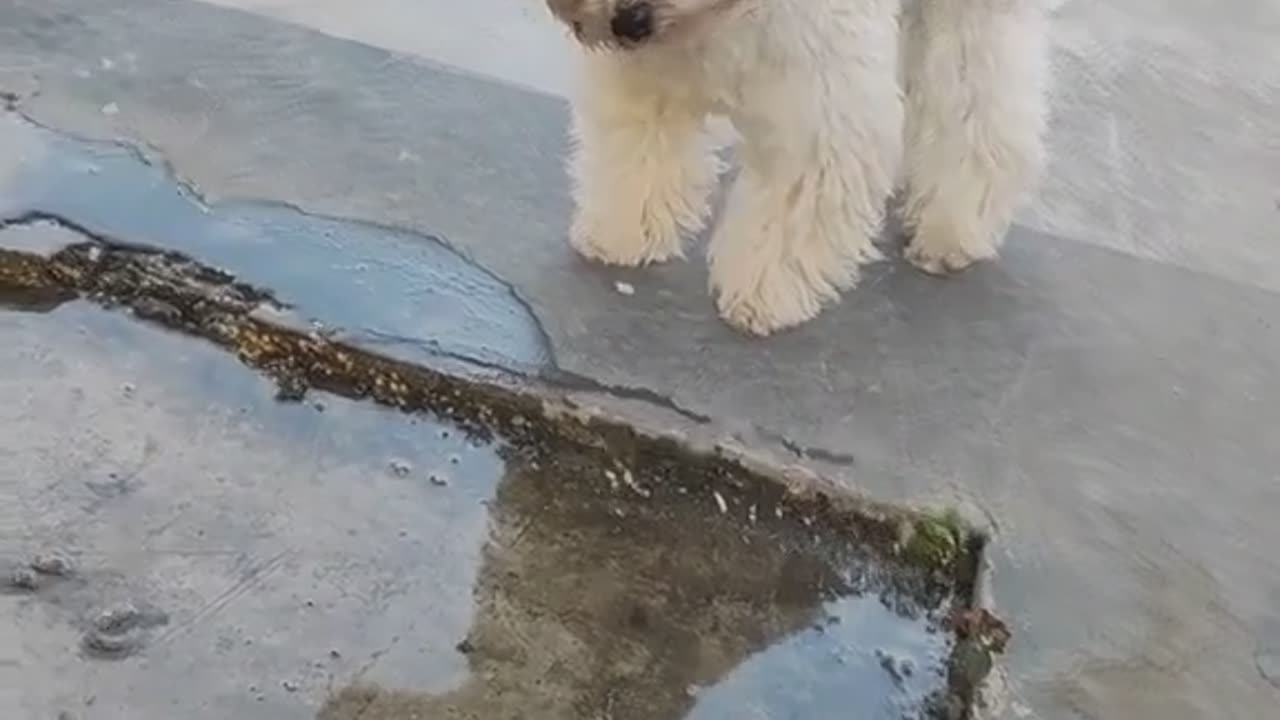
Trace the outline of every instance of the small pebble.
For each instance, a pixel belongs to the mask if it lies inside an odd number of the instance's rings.
[[[329,654],[330,658],[337,659],[341,657],[341,653],[336,649],[330,649]]]
[[[615,283],[615,287],[618,293],[627,296],[632,296],[635,294],[635,290],[634,286],[628,283],[619,281]]]
[[[112,634],[117,634],[127,631],[136,624],[139,619],[139,612],[132,604],[127,603],[101,612],[94,620],[94,627],[100,632]]]
[[[637,482],[630,470],[624,468],[622,476],[623,482],[636,493],[642,497],[647,499],[651,497],[652,493],[649,489],[644,487]]]
[[[127,632],[117,633],[98,630],[91,630],[85,633],[84,642],[86,648],[96,654],[107,656],[122,656],[130,654],[137,650],[140,645],[140,641],[136,634]]]
[[[296,692],[299,688],[298,683],[288,680],[282,681],[282,687],[288,692]]]
[[[895,683],[900,684],[904,682],[905,678],[909,678],[914,672],[914,665],[909,659],[900,659],[896,658],[890,653],[882,649],[875,649],[875,655],[881,666],[889,675]]]
[[[103,106],[101,109],[102,114],[108,116],[113,116],[118,114],[120,110],[118,104],[114,102],[112,102]]]
[[[442,487],[447,486],[449,482],[447,477],[433,473],[428,477],[431,484]]]
[[[9,577],[9,584],[14,587],[25,590],[37,590],[39,585],[39,579],[36,573],[30,568],[23,567],[13,570]]]
[[[57,553],[47,553],[38,555],[31,561],[30,566],[32,570],[42,574],[63,577],[71,575],[74,570],[72,562],[66,557]]]
[[[406,477],[412,472],[412,465],[406,461],[397,459],[391,461],[389,464],[389,468],[394,475],[398,477]]]

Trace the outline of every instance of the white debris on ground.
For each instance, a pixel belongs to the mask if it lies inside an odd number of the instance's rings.
[[[723,496],[717,491],[713,491],[713,495],[721,514],[727,513],[728,509],[727,503]]]

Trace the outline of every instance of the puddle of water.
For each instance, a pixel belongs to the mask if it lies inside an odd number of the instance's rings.
[[[460,713],[492,719],[822,717],[853,712],[864,718],[915,718],[931,692],[943,690],[951,636],[939,627],[952,595],[857,537],[857,528],[798,508],[777,485],[651,451],[620,457],[557,439],[558,427],[539,427],[533,442],[500,440],[505,428],[543,426],[538,417],[505,418],[488,441],[442,420],[315,393],[298,403],[275,403],[271,383],[210,343],[166,332],[80,301],[41,313],[0,313],[0,330],[10,341],[0,353],[0,457],[9,469],[24,552],[56,547],[77,565],[71,578],[46,578],[0,597],[18,623],[23,706],[35,718],[84,704],[142,720],[165,717],[373,719]],[[146,607],[164,622],[142,628],[122,658],[107,660],[83,651],[94,618],[120,607]]]
[[[700,693],[688,720],[740,720],[747,718],[774,720],[840,716],[856,707],[857,717],[884,718],[915,718],[930,692],[936,691],[950,645],[942,634],[930,632],[928,626],[895,612],[875,597],[851,596],[824,605],[825,621],[792,636],[740,665],[719,684]]]
[[[756,525],[710,511],[693,492],[642,496],[622,482],[610,482],[606,467],[563,455],[553,467],[525,459],[510,463],[498,489],[477,582],[476,617],[463,643],[472,675],[445,693],[389,691],[360,683],[341,692],[319,713],[322,720],[341,720],[418,717],[680,719],[828,717],[853,711],[861,718],[916,718],[929,692],[939,690],[950,642],[927,612],[838,537],[793,519],[759,518]],[[639,476],[639,487],[655,487],[649,476]]]
[[[165,169],[145,163],[137,153],[115,146],[74,141],[36,127],[0,111],[0,133],[15,150],[9,166],[0,168],[0,223],[34,211],[64,218],[96,234],[191,254],[254,285],[268,287],[332,329],[383,352],[418,361],[445,354],[526,372],[541,370],[552,360],[536,320],[506,285],[448,248],[442,240],[395,229],[306,215],[288,208],[243,202],[208,205],[172,180]]]

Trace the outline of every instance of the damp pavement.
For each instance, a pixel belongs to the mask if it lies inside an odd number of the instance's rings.
[[[0,217],[34,219],[0,231],[0,247],[42,252],[93,236],[180,252],[274,294],[273,321],[449,372],[534,379],[581,406],[674,434],[690,446],[736,445],[767,464],[798,463],[873,501],[959,509],[991,531],[989,597],[1013,631],[990,716],[1014,718],[1266,718],[1280,698],[1280,327],[1280,48],[1280,7],[1269,1],[1056,2],[1054,164],[1039,198],[1020,220],[1002,260],[946,282],[919,276],[894,259],[874,268],[860,289],[812,325],[767,342],[738,338],[713,317],[701,260],[636,273],[582,265],[563,243],[569,205],[562,170],[569,62],[539,2],[373,0],[356,13],[333,1],[8,0],[0,9]],[[860,599],[813,592],[780,604],[776,593],[810,587],[819,552],[796,581],[744,520],[705,497],[615,537],[617,504],[557,484],[448,424],[321,392],[281,403],[281,383],[204,340],[163,330],[122,309],[38,292],[6,303],[0,385],[0,557],[17,564],[66,555],[75,572],[23,574],[38,589],[0,593],[0,706],[24,718],[340,717],[352,707],[407,718],[453,705],[489,718],[513,711],[494,698],[542,698],[526,715],[597,717],[883,717],[913,702],[875,650],[927,667],[942,652],[927,625]],[[683,607],[682,591],[711,587],[739,604]],[[640,602],[668,598],[667,613]]]

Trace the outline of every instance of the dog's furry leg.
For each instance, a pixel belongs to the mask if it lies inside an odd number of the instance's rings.
[[[787,19],[796,29],[769,29],[782,45],[771,50],[787,64],[783,73],[763,73],[731,117],[744,140],[739,153],[743,170],[730,194],[724,220],[712,238],[709,254],[711,288],[723,319],[747,333],[765,335],[809,320],[857,282],[860,265],[881,257],[873,242],[881,228],[887,199],[892,190],[902,151],[902,107],[897,78],[897,0],[864,0],[840,6],[840,12],[807,12]]]
[[[683,254],[681,235],[700,231],[709,217],[708,197],[717,179],[718,167],[704,131],[705,107],[691,85],[681,83],[678,76],[664,75],[655,67],[635,58],[607,53],[587,53],[584,62],[584,89],[574,106],[574,150],[569,166],[577,208],[571,231],[571,243],[584,256],[604,263],[631,266],[663,261]]]
[[[939,274],[959,270],[978,260],[994,257],[1020,202],[1037,180],[1043,164],[1047,82],[1047,18],[1039,0],[909,0],[903,15],[903,73],[907,99],[906,195],[902,223],[913,236],[906,250],[907,259],[925,272]]]

